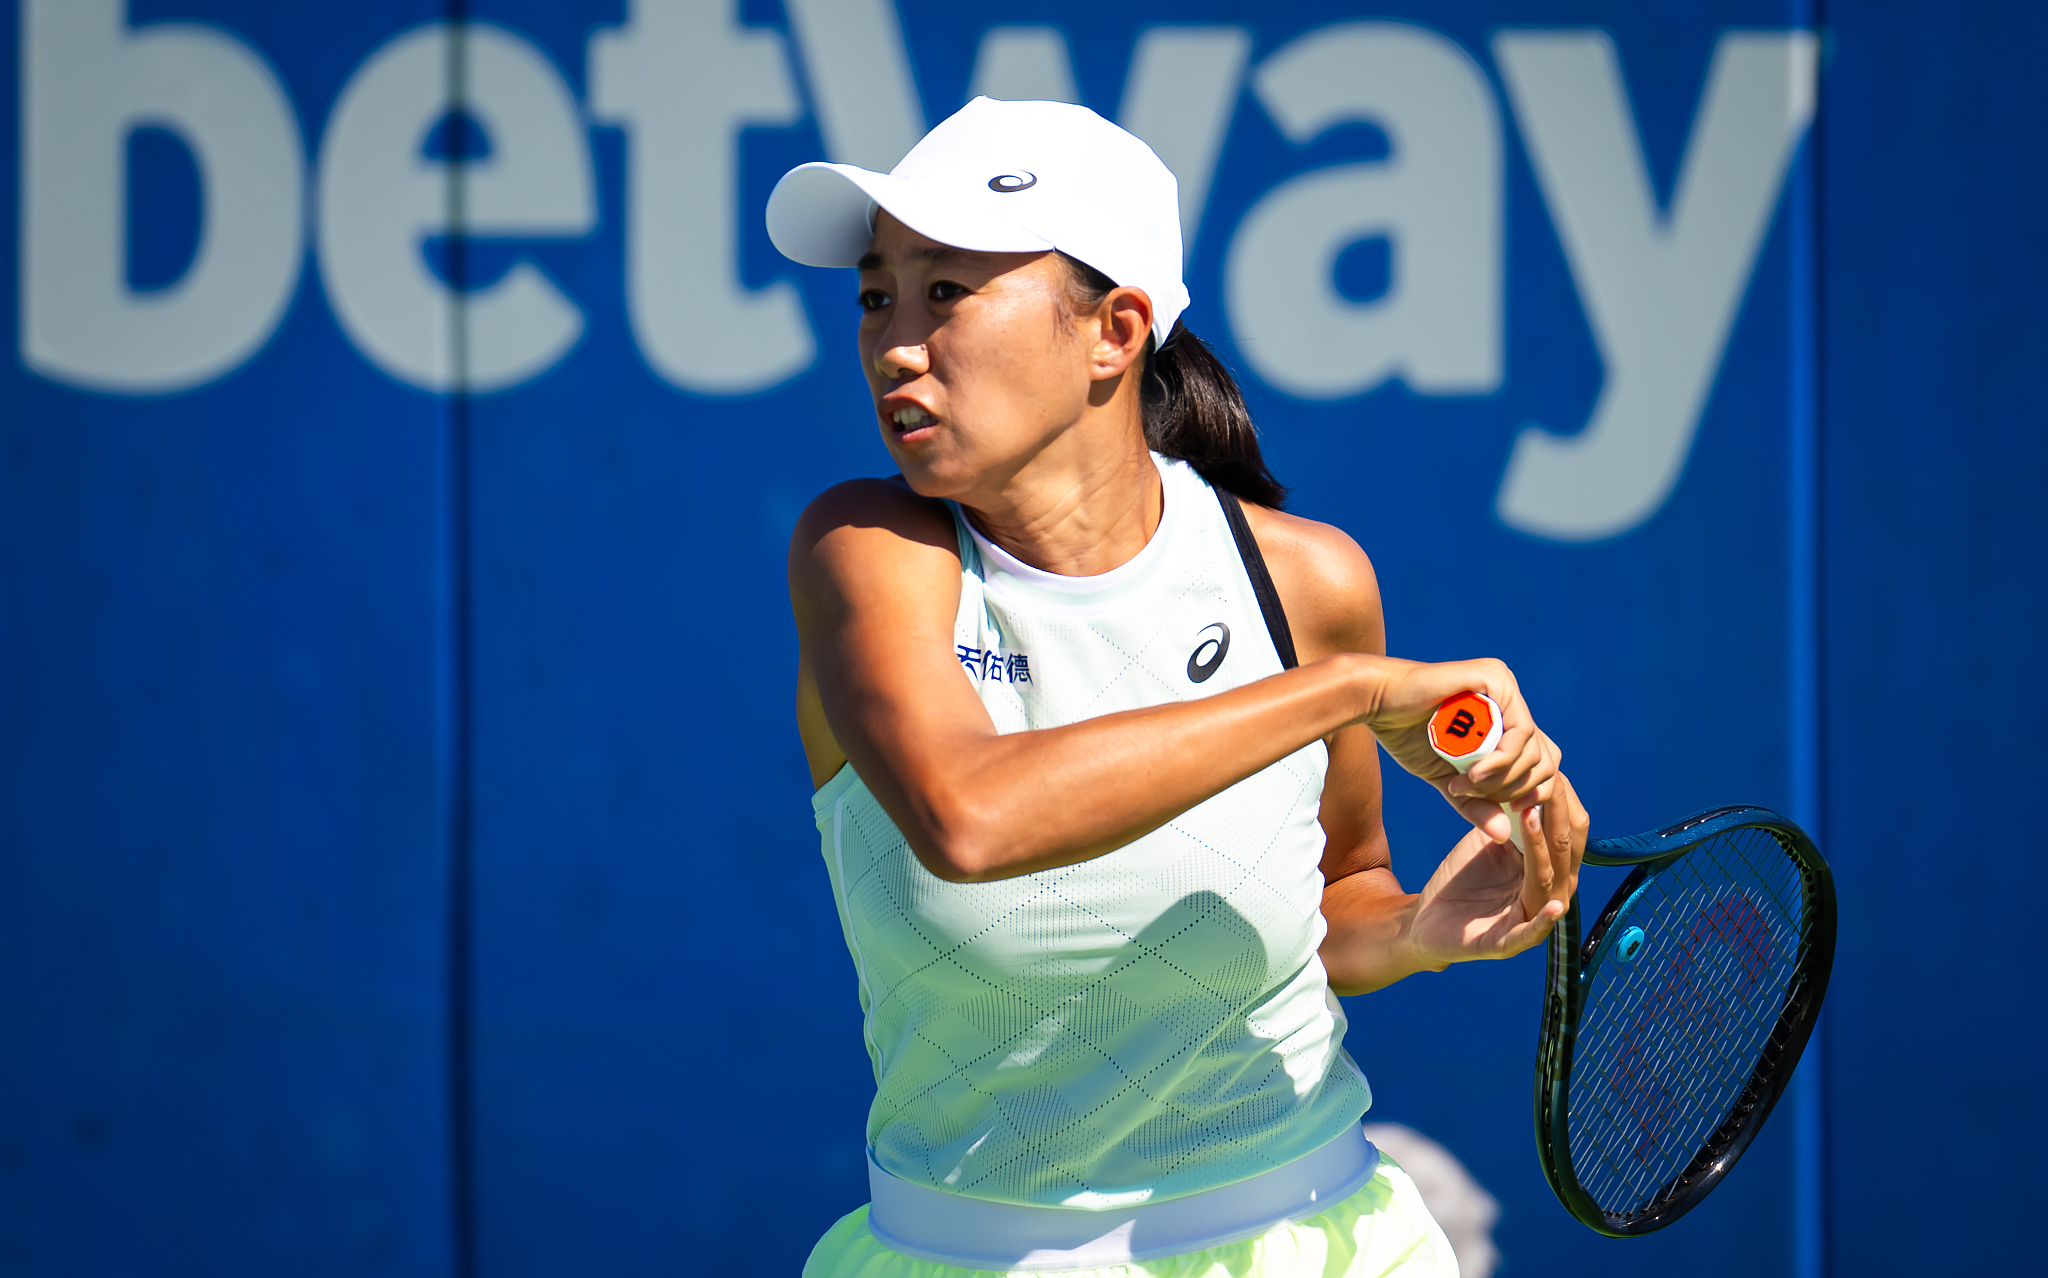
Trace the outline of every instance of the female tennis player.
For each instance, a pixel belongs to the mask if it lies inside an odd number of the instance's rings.
[[[901,477],[835,486],[809,506],[793,538],[789,579],[802,650],[797,718],[815,782],[814,810],[858,981],[878,1091],[869,1119],[871,1205],[841,1219],[811,1253],[807,1278],[961,1278],[973,1271],[1115,1275],[1455,1275],[1455,1259],[1408,1178],[1362,1135],[1368,1083],[1341,1046],[1346,1021],[1336,999],[1461,960],[1511,956],[1543,938],[1573,892],[1588,821],[1506,668],[1493,660],[1428,665],[1387,658],[1373,568],[1342,532],[1285,514],[1236,385],[1179,317],[1185,305],[1175,179],[1143,142],[1076,105],[977,100],[932,131],[890,174],[812,163],[785,175],[767,207],[772,239],[799,263],[859,268],[859,349],[882,436]],[[1377,745],[1442,790],[1474,826],[1414,896],[1395,881],[1381,824]],[[1493,696],[1508,727],[1497,752],[1463,778],[1433,753],[1423,727],[1439,700],[1468,688]],[[1531,852],[1514,849],[1506,801]]]

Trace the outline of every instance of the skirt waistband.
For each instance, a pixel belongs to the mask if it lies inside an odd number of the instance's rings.
[[[905,1181],[878,1167],[869,1151],[870,1230],[883,1244],[912,1257],[973,1269],[1052,1271],[1101,1267],[1182,1254],[1247,1238],[1323,1211],[1359,1190],[1378,1171],[1378,1152],[1355,1123],[1340,1137],[1288,1164],[1240,1182],[1162,1202],[1101,1210],[1009,1204],[965,1197]]]

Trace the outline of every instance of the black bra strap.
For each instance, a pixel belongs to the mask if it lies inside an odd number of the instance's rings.
[[[1219,487],[1214,489],[1232,532],[1273,643],[1284,669],[1294,669],[1299,664],[1288,621],[1262,554],[1248,524],[1239,501],[1234,495]]]

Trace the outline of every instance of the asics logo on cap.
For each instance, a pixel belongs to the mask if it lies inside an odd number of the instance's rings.
[[[1037,176],[1026,171],[1020,174],[1002,174],[991,178],[987,184],[990,189],[999,193],[1013,193],[1029,189],[1037,183]]]

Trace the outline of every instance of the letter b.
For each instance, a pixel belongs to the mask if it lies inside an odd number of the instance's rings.
[[[188,389],[223,375],[250,357],[273,333],[296,286],[302,251],[303,144],[289,99],[259,54],[219,30],[185,23],[128,28],[124,0],[24,0],[22,9],[23,143],[21,357],[29,368],[53,381],[114,393],[156,394]],[[125,142],[130,131],[143,125],[171,129],[198,161],[203,203],[199,245],[186,274],[163,290],[139,294],[125,284]]]

